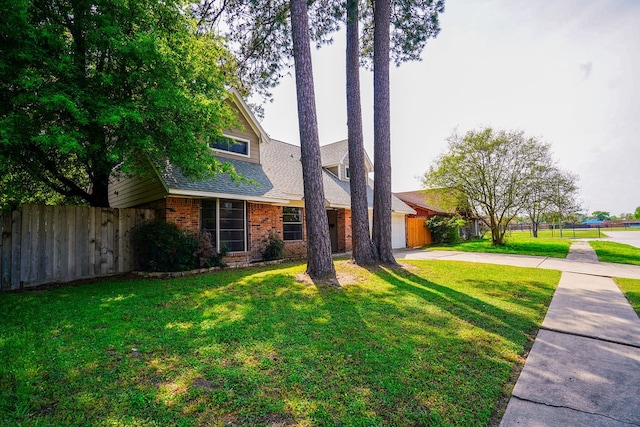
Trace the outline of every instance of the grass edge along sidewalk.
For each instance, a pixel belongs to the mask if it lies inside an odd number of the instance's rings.
[[[638,315],[640,316],[640,279],[614,278],[615,282],[625,295],[625,296]]]
[[[486,425],[492,422],[498,403],[510,394],[512,371],[521,364],[524,349],[541,323],[560,277],[558,271],[440,261],[411,261],[398,268],[361,268],[344,261],[336,262],[341,286],[317,286],[305,279],[303,263],[222,272],[174,280],[120,279],[72,287],[1,295],[0,309],[5,316],[0,331],[0,425],[65,425],[82,424],[191,425],[232,423],[238,425]]]

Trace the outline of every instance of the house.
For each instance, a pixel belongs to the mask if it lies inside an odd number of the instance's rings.
[[[447,200],[447,194],[441,189],[434,189],[430,190],[420,190],[394,193],[394,195],[415,210],[416,214],[408,214],[406,218],[407,242],[407,247],[417,247],[427,245],[431,243],[431,236],[429,232],[426,228],[425,221],[437,215],[440,216],[450,217],[457,214],[457,209],[451,202]],[[480,228],[479,220],[476,218],[467,218],[467,225],[460,230],[461,236],[466,239],[479,236]]]
[[[232,165],[238,173],[249,181],[233,181],[227,174],[221,174],[212,179],[194,180],[186,178],[179,169],[169,164],[162,168],[155,168],[150,165],[151,171],[144,176],[123,176],[114,171],[110,186],[110,203],[112,207],[144,207],[153,208],[160,212],[163,219],[176,223],[179,227],[194,231],[206,230],[212,234],[216,248],[226,247],[229,251],[228,262],[242,262],[260,260],[271,234],[284,240],[286,257],[306,256],[306,239],[302,169],[300,158],[300,147],[270,138],[237,92],[232,92],[230,99],[239,117],[241,127],[223,132],[223,138],[211,142],[212,154]],[[351,221],[347,140],[321,147],[326,208],[333,253],[351,251]],[[416,212],[395,196],[392,201],[392,242],[394,247],[405,247],[405,216]],[[370,218],[373,191],[369,185]],[[366,168],[372,172],[372,162],[366,158]]]

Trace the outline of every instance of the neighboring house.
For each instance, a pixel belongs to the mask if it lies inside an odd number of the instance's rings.
[[[456,208],[445,202],[442,188],[434,190],[420,190],[394,193],[394,195],[416,211],[416,213],[407,215],[406,223],[407,237],[407,247],[417,247],[427,245],[431,243],[431,236],[426,229],[425,221],[437,215],[450,217],[456,215]],[[460,230],[463,238],[478,237],[480,228],[479,220],[475,219],[467,219],[467,225]]]
[[[444,207],[434,192],[427,193],[425,190],[419,190],[415,191],[399,192],[393,194],[416,211],[416,214],[407,216],[410,218],[422,218],[427,219],[436,215],[453,216],[456,212],[455,207]]]
[[[277,236],[285,242],[285,257],[305,256],[306,252],[303,181],[299,147],[269,138],[240,96],[232,91],[231,101],[237,112],[242,127],[224,132],[224,138],[211,142],[212,152],[221,160],[230,162],[239,174],[251,182],[233,182],[227,174],[221,174],[212,179],[194,180],[186,178],[178,168],[167,165],[163,168],[151,168],[145,177],[119,175],[115,170],[110,187],[110,203],[112,207],[149,207],[159,211],[163,219],[176,223],[179,227],[195,231],[206,230],[212,234],[216,248],[228,247],[230,262],[259,260],[271,234]],[[321,147],[326,208],[333,253],[351,251],[351,221],[347,141],[341,141]],[[392,230],[394,247],[405,247],[405,216],[416,212],[394,196],[392,203]],[[369,206],[372,207],[372,190],[369,186]],[[369,171],[373,170],[369,158],[365,162]]]

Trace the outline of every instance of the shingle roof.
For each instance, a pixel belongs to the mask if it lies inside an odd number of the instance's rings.
[[[440,213],[452,214],[456,212],[455,207],[446,206],[446,202],[444,204],[441,192],[445,190],[415,190],[417,191],[399,192],[393,193],[401,200],[410,203],[414,205]]]
[[[344,140],[335,142],[330,144],[324,145],[320,147],[321,155],[321,159],[323,167],[328,166],[339,164],[342,159],[348,151],[348,140]]]
[[[179,168],[168,166],[161,174],[168,188],[177,192],[184,191],[195,191],[203,193],[228,194],[245,196],[249,201],[253,198],[272,199],[276,202],[286,200],[303,200],[304,194],[302,166],[300,159],[300,147],[272,139],[261,145],[261,165],[237,159],[221,159],[232,164],[237,172],[245,178],[255,181],[258,185],[250,183],[233,181],[227,174],[219,174],[214,179],[192,180],[184,177]],[[349,182],[341,181],[331,173],[323,170],[323,183],[326,201],[329,206],[338,207],[350,207],[350,193]],[[415,213],[412,209],[393,195],[392,200],[392,210],[404,213]],[[368,202],[370,209],[373,205],[373,189],[368,185]]]

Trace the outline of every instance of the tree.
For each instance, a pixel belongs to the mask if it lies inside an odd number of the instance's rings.
[[[316,110],[308,24],[307,5],[306,0],[290,0],[293,50],[295,68],[298,114],[301,148],[301,159],[303,171],[305,210],[307,237],[307,273],[314,278],[321,278],[336,275],[333,263],[325,203]]]
[[[532,169],[532,174],[528,190],[528,199],[524,209],[532,225],[532,237],[538,237],[538,230],[540,222],[551,213],[556,213],[562,217],[578,210],[577,195],[578,188],[576,175],[561,170],[554,164],[548,144],[540,144],[538,156]]]
[[[391,4],[389,0],[377,0],[374,4],[374,57],[373,61],[374,87],[374,191],[372,239],[377,250],[380,261],[388,263],[396,263],[392,252],[391,235],[391,173],[390,150],[390,101],[389,78],[390,43]]]
[[[604,221],[609,219],[610,217],[610,212],[606,211],[601,211],[597,210],[597,211],[592,212],[591,217],[600,221]]]
[[[637,206],[635,210],[633,215],[633,219],[640,219],[640,206]]]
[[[373,2],[373,56],[374,90],[374,197],[372,238],[381,262],[396,263],[392,253],[391,232],[391,154],[389,65],[392,51],[396,56],[396,64],[407,59],[418,59],[421,50],[414,49],[418,46],[423,47],[428,38],[436,35],[439,31],[438,20],[438,13],[444,10],[444,1],[397,1],[392,4],[391,0],[378,0]],[[392,10],[394,27],[392,30]],[[417,22],[423,25],[413,25]]]
[[[455,133],[448,139],[448,151],[440,156],[425,174],[422,181],[425,186],[434,188],[443,187],[464,195],[475,215],[480,218],[491,230],[493,245],[504,245],[504,236],[509,223],[526,207],[530,197],[530,187],[534,181],[535,173],[539,165],[538,160],[548,148],[535,138],[528,137],[521,131],[513,131],[495,130],[488,127],[476,131],[472,130],[461,136]]]
[[[373,264],[377,260],[377,255],[369,233],[367,190],[367,177],[365,163],[361,107],[359,70],[360,66],[359,39],[359,11],[358,0],[347,0],[347,20],[346,31],[347,35],[346,60],[346,91],[350,181],[352,240],[352,259],[359,265]]]
[[[124,173],[142,173],[150,161],[157,164],[169,160],[188,176],[201,177],[232,169],[222,165],[210,154],[206,141],[233,123],[233,115],[225,100],[225,86],[232,72],[220,65],[232,63],[219,40],[210,35],[196,36],[194,23],[184,11],[182,1],[109,1],[79,2],[67,0],[16,0],[0,7],[3,17],[0,27],[3,45],[0,61],[0,157],[4,162],[0,169],[20,167],[33,179],[67,197],[81,198],[93,206],[108,206],[108,183],[113,167],[121,163]]]

